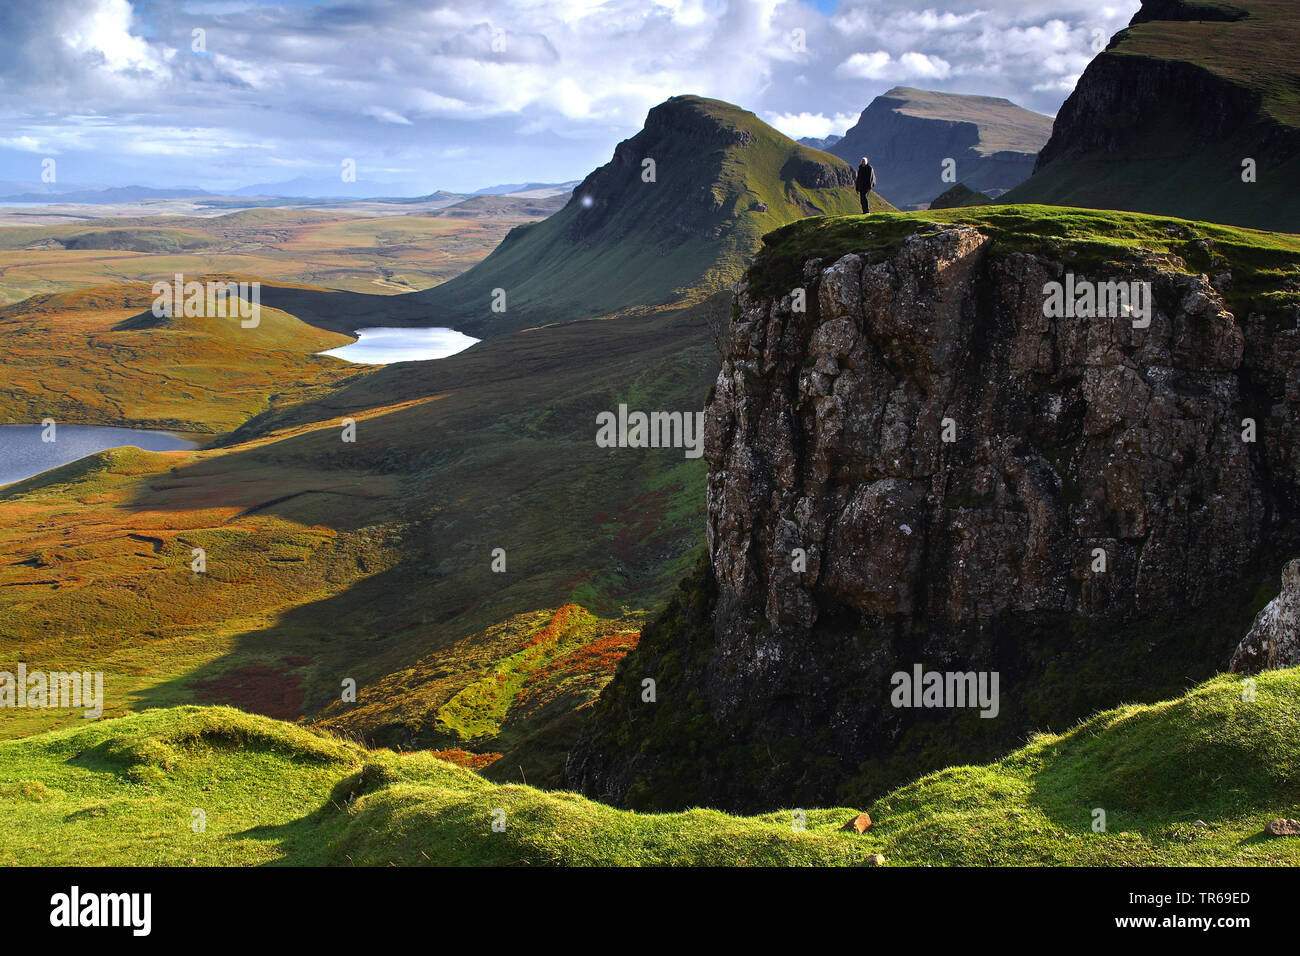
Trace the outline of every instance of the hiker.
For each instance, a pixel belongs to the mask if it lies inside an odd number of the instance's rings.
[[[856,188],[860,198],[862,213],[869,213],[869,194],[876,184],[876,178],[874,170],[870,164],[868,157],[863,156],[856,177]]]

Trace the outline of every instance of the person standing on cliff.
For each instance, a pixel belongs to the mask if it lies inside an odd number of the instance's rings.
[[[869,194],[876,184],[876,176],[873,168],[869,162],[868,157],[864,156],[857,170],[856,181],[856,188],[859,195],[863,213],[869,213]]]

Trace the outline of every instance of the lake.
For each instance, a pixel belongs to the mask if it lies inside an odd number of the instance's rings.
[[[131,446],[150,451],[168,451],[194,448],[197,444],[166,432],[119,427],[60,424],[56,426],[53,443],[42,442],[43,427],[39,425],[0,425],[0,485],[12,483],[109,448]]]
[[[462,351],[480,340],[449,328],[394,328],[376,327],[356,330],[357,342],[319,353],[355,363],[384,365],[398,362],[440,359]]]

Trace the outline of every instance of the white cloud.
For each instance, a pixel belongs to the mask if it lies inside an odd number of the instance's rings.
[[[829,18],[803,0],[435,0],[419,4],[372,0],[264,4],[232,0],[53,0],[0,4],[0,178],[20,178],[33,147],[79,151],[89,170],[142,169],[148,144],[177,142],[175,131],[204,127],[192,161],[173,149],[152,170],[161,182],[196,182],[244,174],[241,162],[260,163],[262,180],[272,172],[269,156],[334,171],[341,155],[376,168],[389,159],[425,173],[426,186],[455,188],[526,179],[574,178],[607,159],[614,143],[636,131],[650,108],[674,93],[696,93],[734,102],[799,135],[827,135],[896,83],[1007,97],[1039,112],[1054,112],[1091,58],[1094,30],[1109,36],[1126,24],[1140,0],[1036,0],[949,0],[930,6],[897,0],[844,0]],[[205,30],[206,53],[191,52],[191,30]],[[453,149],[469,149],[473,168],[457,163]],[[223,148],[231,150],[230,163],[212,161]],[[72,123],[74,114],[100,118]],[[70,155],[59,173],[76,166]],[[802,48],[790,39],[801,30]]]
[[[835,72],[842,76],[864,79],[877,79],[883,77],[887,72],[893,60],[892,56],[887,52],[882,50],[869,53],[853,53],[837,67]]]
[[[363,114],[374,118],[382,122],[403,125],[412,125],[411,121],[399,113],[393,110],[382,106],[372,105],[363,109]]]
[[[78,55],[101,60],[110,71],[141,70],[153,72],[160,70],[161,66],[155,53],[143,39],[130,33],[134,11],[128,0],[99,0],[84,6],[81,18],[72,18],[61,34],[62,41]]]
[[[853,113],[837,114],[830,117],[820,113],[800,112],[801,113],[764,114],[763,119],[770,125],[791,138],[798,139],[806,137],[823,138],[831,134],[842,134],[857,120],[858,115]]]
[[[946,78],[951,72],[951,65],[945,60],[937,56],[932,56],[910,50],[899,58],[899,63],[902,70],[906,75],[925,78]]]

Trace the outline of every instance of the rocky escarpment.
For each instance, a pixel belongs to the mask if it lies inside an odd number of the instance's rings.
[[[1300,311],[1235,315],[1224,295],[1231,279],[1198,274],[1174,253],[1133,250],[1112,261],[1087,260],[1067,243],[1055,256],[1025,252],[975,226],[923,226],[897,244],[863,236],[858,251],[810,260],[782,295],[753,270],[738,297],[724,363],[707,415],[709,564],[654,626],[606,693],[605,712],[569,760],[568,784],[605,799],[649,807],[698,802],[748,809],[862,796],[917,770],[986,754],[1028,731],[1077,719],[1096,707],[1163,692],[1220,668],[1253,616],[1255,595],[1295,545]],[[924,671],[999,673],[1002,703],[996,720],[959,707],[908,709],[893,701],[894,674]],[[1045,290],[1074,278],[1150,284],[1150,327],[1135,328],[1132,313],[1077,318],[1045,314]],[[654,679],[657,701],[641,703],[635,688]]]
[[[826,148],[855,166],[865,154],[872,160],[882,194],[900,208],[922,208],[953,185],[954,177],[974,189],[996,197],[1026,180],[1033,172],[1036,155],[1051,134],[1052,118],[1022,108],[1005,99],[928,91],[897,87],[874,99],[844,138]]]
[[[1008,194],[1006,200],[1133,210],[1287,231],[1300,230],[1300,206],[1293,184],[1300,167],[1300,112],[1291,93],[1300,81],[1294,53],[1300,37],[1294,4],[1283,0],[1236,0],[1232,5],[1211,5],[1179,0],[1146,0],[1131,22],[1092,60],[1058,113],[1050,138],[1039,154],[1032,178]]]
[[[729,357],[708,415],[710,548],[721,591],[719,617],[744,630],[747,610],[761,607],[774,635],[815,624],[823,600],[884,621],[921,621],[949,632],[976,627],[1007,612],[1127,613],[1182,600],[1203,605],[1223,579],[1251,562],[1279,507],[1268,465],[1242,439],[1242,418],[1255,413],[1241,373],[1246,335],[1208,278],[1174,273],[1158,264],[1133,265],[1123,281],[1150,282],[1157,311],[1149,329],[1134,329],[1132,317],[1056,319],[1044,317],[1044,286],[1064,279],[1065,267],[1023,254],[988,263],[988,238],[972,227],[957,227],[909,239],[892,259],[875,264],[853,255],[809,267],[808,284],[818,297],[807,321],[785,303],[743,298]],[[790,570],[795,548],[806,550],[807,571]],[[1107,555],[1105,572],[1089,571],[1097,548]]]

